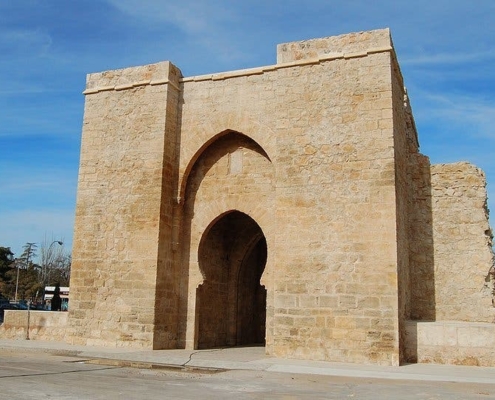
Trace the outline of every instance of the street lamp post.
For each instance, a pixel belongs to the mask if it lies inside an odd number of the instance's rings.
[[[31,300],[28,300],[27,318],[27,323],[26,336],[26,340],[30,340],[29,334],[30,324],[30,312]]]
[[[15,296],[14,301],[16,304],[17,300],[18,289],[19,277],[19,261],[17,258],[15,261],[17,272],[16,283]]]

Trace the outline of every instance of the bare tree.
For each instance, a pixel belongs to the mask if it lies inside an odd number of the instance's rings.
[[[58,282],[62,285],[68,284],[68,279],[64,279],[70,277],[70,273],[67,269],[70,271],[70,261],[70,256],[66,251],[62,240],[48,240],[46,236],[40,247],[40,264],[41,266],[40,281],[43,287]]]
[[[71,256],[69,253],[65,253],[57,259],[50,271],[48,284],[53,286],[54,284],[58,283],[62,286],[69,286],[70,279],[71,263]]]

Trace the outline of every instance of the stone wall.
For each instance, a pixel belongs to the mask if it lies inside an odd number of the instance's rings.
[[[435,264],[433,246],[433,227],[431,181],[431,167],[429,158],[419,153],[411,156],[409,167],[411,186],[410,190],[409,225],[409,235],[411,239],[409,243],[410,271],[410,309],[409,318],[415,320],[427,320],[434,321],[436,317],[435,296]]]
[[[66,339],[68,324],[68,312],[35,311],[29,311],[29,338],[32,340],[43,340],[62,341]],[[0,325],[0,337],[10,339],[25,340],[27,335],[28,319],[28,312],[16,310],[5,310],[5,316],[3,324]]]
[[[296,62],[302,60],[313,60],[321,58],[358,54],[368,54],[376,51],[391,50],[392,46],[389,29],[382,29],[371,31],[359,32],[342,35],[281,44],[277,46],[277,64]]]
[[[196,291],[203,281],[197,257],[200,241],[212,221],[230,210],[238,210],[252,217],[261,228],[267,242],[268,259],[262,281],[268,291],[266,344],[268,352],[279,356],[363,362],[398,363],[397,274],[395,169],[391,83],[391,45],[387,30],[388,48],[351,54],[344,41],[339,54],[328,54],[319,59],[305,59],[252,70],[183,79],[183,96],[179,181],[186,208],[193,208],[193,219],[190,225],[185,214],[179,242],[188,244],[182,254],[188,279],[181,287],[188,287],[187,313],[186,346],[193,346],[197,339],[197,316]],[[229,158],[237,160],[234,150],[226,152],[224,167],[220,161],[204,175],[197,190],[188,191],[188,183],[203,154],[216,145],[221,150],[219,139],[236,131],[252,139],[266,155],[266,173],[271,176],[261,179],[244,168],[238,176],[228,173]]]
[[[489,269],[493,266],[492,234],[488,221],[486,182],[484,173],[473,165],[465,162],[463,163],[432,165],[431,170],[433,232],[435,276],[433,280],[434,284],[435,320],[440,321],[451,321],[494,322],[495,310],[492,304],[493,293],[493,284]]]
[[[172,210],[176,183],[174,177],[178,122],[178,81],[181,73],[169,62],[89,75],[87,83],[76,213],[71,281],[70,340],[82,344],[155,347],[176,347],[178,334],[169,328],[177,324],[178,281],[172,261]]]
[[[406,325],[407,338],[405,359],[409,362],[429,363],[463,365],[480,366],[495,366],[495,325],[490,323],[472,323],[448,321],[427,322],[413,321],[408,321]]]
[[[415,158],[418,153],[419,144],[408,101],[399,67],[394,57],[393,59],[392,91],[393,101],[393,117],[394,139],[396,207],[397,245],[398,300],[398,330],[401,361],[403,360],[405,337],[405,321],[409,318],[411,306],[410,299],[411,295],[410,258],[409,252],[410,242],[414,240],[409,234],[411,209],[413,205],[411,203],[411,174],[410,168],[411,160]]]

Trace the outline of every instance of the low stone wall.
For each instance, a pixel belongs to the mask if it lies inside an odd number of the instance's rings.
[[[475,323],[451,321],[422,322],[418,321],[406,321],[406,358],[407,362],[429,363],[482,366],[495,366],[495,324],[489,323]]]
[[[45,340],[64,341],[68,323],[68,312],[34,311],[30,311],[29,324],[29,338],[32,340]],[[5,310],[4,322],[0,326],[0,338],[9,339],[26,339],[26,333],[28,322],[28,312],[24,310]]]

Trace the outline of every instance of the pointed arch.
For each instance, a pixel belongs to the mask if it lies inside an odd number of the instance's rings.
[[[182,180],[180,192],[181,204],[176,215],[178,252],[178,256],[182,272],[180,312],[185,316],[179,331],[184,333],[185,347],[190,348],[209,346],[220,343],[233,345],[238,342],[257,341],[265,338],[263,333],[236,336],[237,323],[233,323],[223,326],[218,322],[222,333],[215,337],[206,335],[209,339],[205,342],[198,341],[200,326],[211,325],[206,331],[216,335],[213,321],[204,320],[195,310],[202,309],[204,315],[209,315],[208,307],[212,307],[212,303],[204,304],[210,300],[212,287],[216,287],[220,291],[225,290],[230,304],[235,304],[238,290],[224,284],[226,278],[218,275],[222,272],[211,265],[212,271],[199,261],[207,258],[200,254],[202,249],[205,236],[221,220],[229,220],[229,216],[242,214],[247,226],[257,226],[258,231],[263,232],[254,243],[252,234],[249,240],[243,242],[243,253],[236,253],[237,261],[228,268],[231,275],[251,282],[256,277],[251,274],[240,274],[238,269],[244,260],[245,265],[252,263],[261,258],[273,241],[273,216],[270,211],[274,209],[274,184],[275,170],[270,157],[258,143],[243,133],[231,130],[227,130],[218,134],[199,148],[188,164]],[[259,294],[259,301],[270,302],[272,296],[258,280],[256,289],[243,292],[244,297],[257,298],[253,293]],[[229,315],[230,321],[235,321],[237,309],[231,309]],[[267,274],[263,274],[264,283],[267,276],[271,276],[267,258]],[[248,326],[247,319],[241,318],[244,322],[239,326]],[[247,312],[245,318],[252,318],[252,312]],[[226,297],[220,297],[219,301],[224,303]],[[218,246],[227,241],[217,241]],[[215,254],[227,254],[219,251]],[[265,317],[259,320],[265,323]],[[257,222],[251,225],[250,220]]]
[[[230,129],[226,129],[210,138],[209,140],[203,143],[195,153],[187,165],[182,177],[178,193],[179,200],[184,201],[187,186],[191,172],[202,155],[217,144],[217,145],[229,138],[238,137],[239,141],[250,145],[251,150],[255,151],[271,162],[273,162],[262,146],[257,142],[246,134]]]

